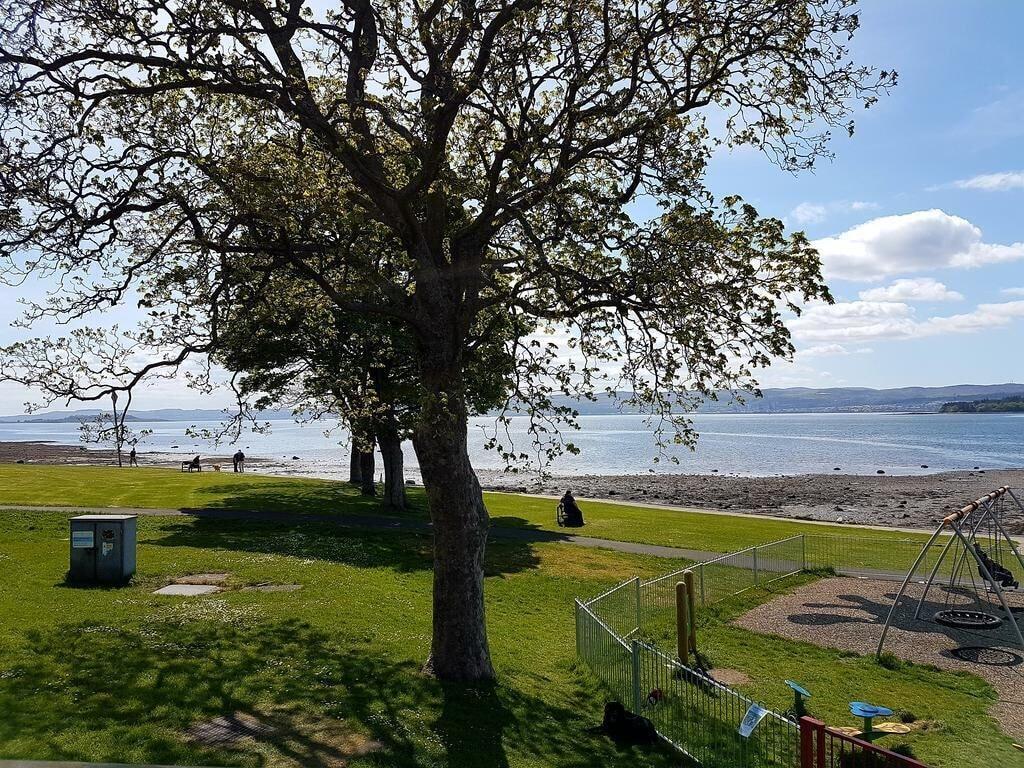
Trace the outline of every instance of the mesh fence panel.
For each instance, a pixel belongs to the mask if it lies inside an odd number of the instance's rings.
[[[804,571],[831,570],[839,574],[902,577],[920,553],[925,542],[921,539],[885,539],[811,534],[791,537],[735,552],[646,581],[632,579],[586,602],[576,601],[577,652],[619,701],[651,718],[663,738],[705,766],[717,768],[794,768],[800,765],[800,736],[798,723],[770,710],[749,738],[740,737],[737,729],[752,700],[696,671],[641,639],[673,625],[676,605],[676,587],[689,569],[693,574],[696,602],[703,607]],[[917,572],[923,580],[938,561],[949,539],[941,536],[927,552]],[[947,555],[938,572],[939,576],[950,574],[958,559]]]

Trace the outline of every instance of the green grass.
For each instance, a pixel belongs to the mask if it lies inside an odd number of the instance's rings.
[[[488,547],[486,587],[489,631],[499,684],[485,688],[443,685],[419,672],[429,647],[430,555],[427,537],[335,527],[326,523],[228,521],[208,518],[140,517],[139,573],[131,586],[120,589],[82,589],[65,586],[68,512],[0,512],[0,758],[259,766],[425,766],[665,766],[678,764],[678,757],[655,750],[620,749],[581,731],[598,720],[607,694],[575,659],[572,598],[591,596],[630,577],[660,575],[681,565],[676,561],[550,543],[500,542]],[[780,709],[790,704],[782,678],[799,679],[813,690],[812,711],[836,724],[850,724],[845,702],[860,697],[898,703],[935,725],[906,739],[920,756],[940,768],[967,765],[979,754],[990,764],[1011,765],[1019,758],[987,712],[995,694],[978,678],[909,665],[889,672],[872,660],[752,633],[729,625],[728,619],[769,595],[754,591],[705,613],[701,630],[701,646],[717,666],[741,669],[753,678],[744,691]],[[326,512],[375,512],[377,507],[342,484],[261,477],[84,468],[0,467],[0,492],[5,503],[102,506],[208,506]],[[643,516],[652,521],[645,539],[691,546],[729,548],[778,535],[773,521],[588,504],[590,525],[620,526],[641,541]],[[232,712],[252,713],[275,728],[267,738],[229,748],[204,747],[186,737],[193,724]],[[229,592],[187,600],[150,594],[176,576],[213,570],[231,573]],[[539,525],[552,509],[549,500],[491,494],[487,499],[500,524]],[[298,592],[261,593],[242,589],[258,582],[302,584]],[[362,756],[352,745],[370,741],[380,746]],[[673,647],[667,633],[658,645]]]
[[[197,508],[205,507],[332,514],[336,512],[380,514],[377,501],[360,496],[349,484],[322,480],[227,473],[184,473],[160,469],[116,470],[100,467],[0,465],[0,498],[6,504]],[[595,502],[583,503],[587,524],[583,532],[592,537],[726,553],[768,541],[801,534],[858,536],[864,539],[853,559],[866,566],[887,567],[898,564],[883,543],[909,538],[923,541],[926,537],[847,526],[824,526],[752,516],[736,516]],[[487,493],[485,499],[494,525],[560,531],[554,521],[554,500],[512,494]],[[412,509],[406,515],[419,518],[427,516],[422,488],[409,488]],[[906,557],[900,552],[899,563]]]
[[[427,537],[379,534],[330,526],[140,518],[139,574],[131,586],[115,590],[66,587],[67,526],[65,514],[2,512],[0,520],[0,716],[0,758],[206,765],[337,765],[346,758],[352,766],[668,766],[677,761],[662,751],[621,750],[581,730],[599,721],[603,699],[594,679],[575,662],[573,597],[596,592],[635,573],[653,574],[666,569],[663,561],[600,550],[581,550],[566,559],[563,545],[494,545],[487,560],[488,622],[499,684],[491,687],[445,686],[419,673],[429,647],[430,561]],[[253,713],[276,729],[263,743],[245,742],[233,749],[203,748],[185,735],[195,723],[233,712]],[[210,571],[229,571],[233,590],[217,595],[194,598],[163,598],[150,592],[177,575]],[[272,593],[242,591],[243,585],[266,582],[303,584],[301,591]],[[348,758],[352,744],[367,740],[380,743],[376,752]]]

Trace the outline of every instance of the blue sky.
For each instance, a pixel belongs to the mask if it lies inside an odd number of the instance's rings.
[[[1024,358],[1019,347],[1024,320],[1024,52],[1019,34],[1024,25],[1024,2],[867,0],[862,5],[862,28],[852,44],[859,60],[899,71],[900,86],[870,110],[858,112],[856,136],[834,140],[835,161],[823,163],[812,173],[786,175],[753,151],[716,157],[710,181],[717,194],[740,193],[763,213],[782,217],[790,227],[804,229],[820,247],[829,284],[838,304],[833,308],[809,307],[805,317],[791,324],[799,351],[795,363],[776,365],[761,377],[765,386],[897,386],[1024,381]]]
[[[763,386],[897,386],[1024,381],[1024,357],[1019,346],[1024,323],[1024,52],[1019,33],[1024,27],[1024,3],[1007,0],[863,0],[862,28],[852,44],[860,61],[899,71],[900,85],[870,110],[857,113],[857,135],[834,140],[835,161],[822,163],[813,173],[788,175],[751,150],[717,155],[712,165],[710,183],[717,195],[738,193],[765,213],[783,218],[792,229],[804,229],[822,250],[827,278],[838,303],[832,307],[813,307],[791,325],[799,351],[793,363],[780,362],[761,375]],[[203,397],[174,382],[162,382],[137,399],[137,408],[210,406],[224,399]],[[23,335],[5,327],[19,313],[14,301],[27,289],[0,289],[0,343]],[[0,412],[18,412],[27,396],[15,387],[0,385]],[[118,310],[103,320],[131,324],[131,312]]]

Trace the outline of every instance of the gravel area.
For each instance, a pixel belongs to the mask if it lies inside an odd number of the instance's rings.
[[[881,475],[866,476],[841,474],[762,477],[668,474],[646,475],[554,477],[538,480],[492,472],[479,472],[482,484],[489,489],[560,495],[569,487],[580,497],[621,501],[635,501],[832,522],[934,529],[943,516],[1000,486],[1024,489],[1024,469],[996,470],[973,470],[909,476]],[[1013,532],[1024,533],[1024,514],[1007,514]]]
[[[735,620],[737,625],[750,630],[813,643],[825,647],[870,654],[875,652],[884,621],[899,586],[892,583],[863,579],[833,578],[815,581],[756,608]],[[908,661],[934,665],[947,670],[972,672],[986,679],[996,691],[999,699],[991,713],[1011,737],[1024,739],[1024,654],[1014,640],[1008,622],[993,632],[969,632],[945,627],[934,622],[913,619],[914,609],[923,592],[923,583],[911,586],[901,603],[886,641],[885,650]],[[934,585],[922,610],[922,617],[929,617],[946,607],[947,595],[954,605],[965,605],[970,598],[962,594],[950,594],[946,587]],[[982,647],[989,664],[964,661],[951,654],[953,649],[967,646]],[[1008,594],[1010,605],[1024,607],[1024,593]],[[913,702],[892,701],[879,703],[913,708]],[[1024,625],[1024,612],[1017,620]]]

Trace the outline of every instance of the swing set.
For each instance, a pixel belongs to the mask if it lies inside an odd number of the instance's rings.
[[[942,609],[924,618],[944,626],[973,632],[995,630],[1005,624],[1009,626],[1018,646],[1024,651],[1024,638],[1014,610],[1007,601],[1007,593],[1017,591],[1020,587],[1010,567],[1019,569],[1017,574],[1024,577],[1024,557],[1003,524],[1006,507],[1012,503],[1019,511],[1024,512],[1024,505],[1009,487],[1001,487],[946,517],[921,551],[904,580],[890,609],[875,654],[882,655],[886,638],[898,605],[922,564],[942,534],[946,531],[950,534],[930,572],[914,613],[914,620],[921,620],[926,598],[936,581],[946,582],[945,576],[939,577],[943,562],[951,562],[948,580],[944,585],[945,597]]]

